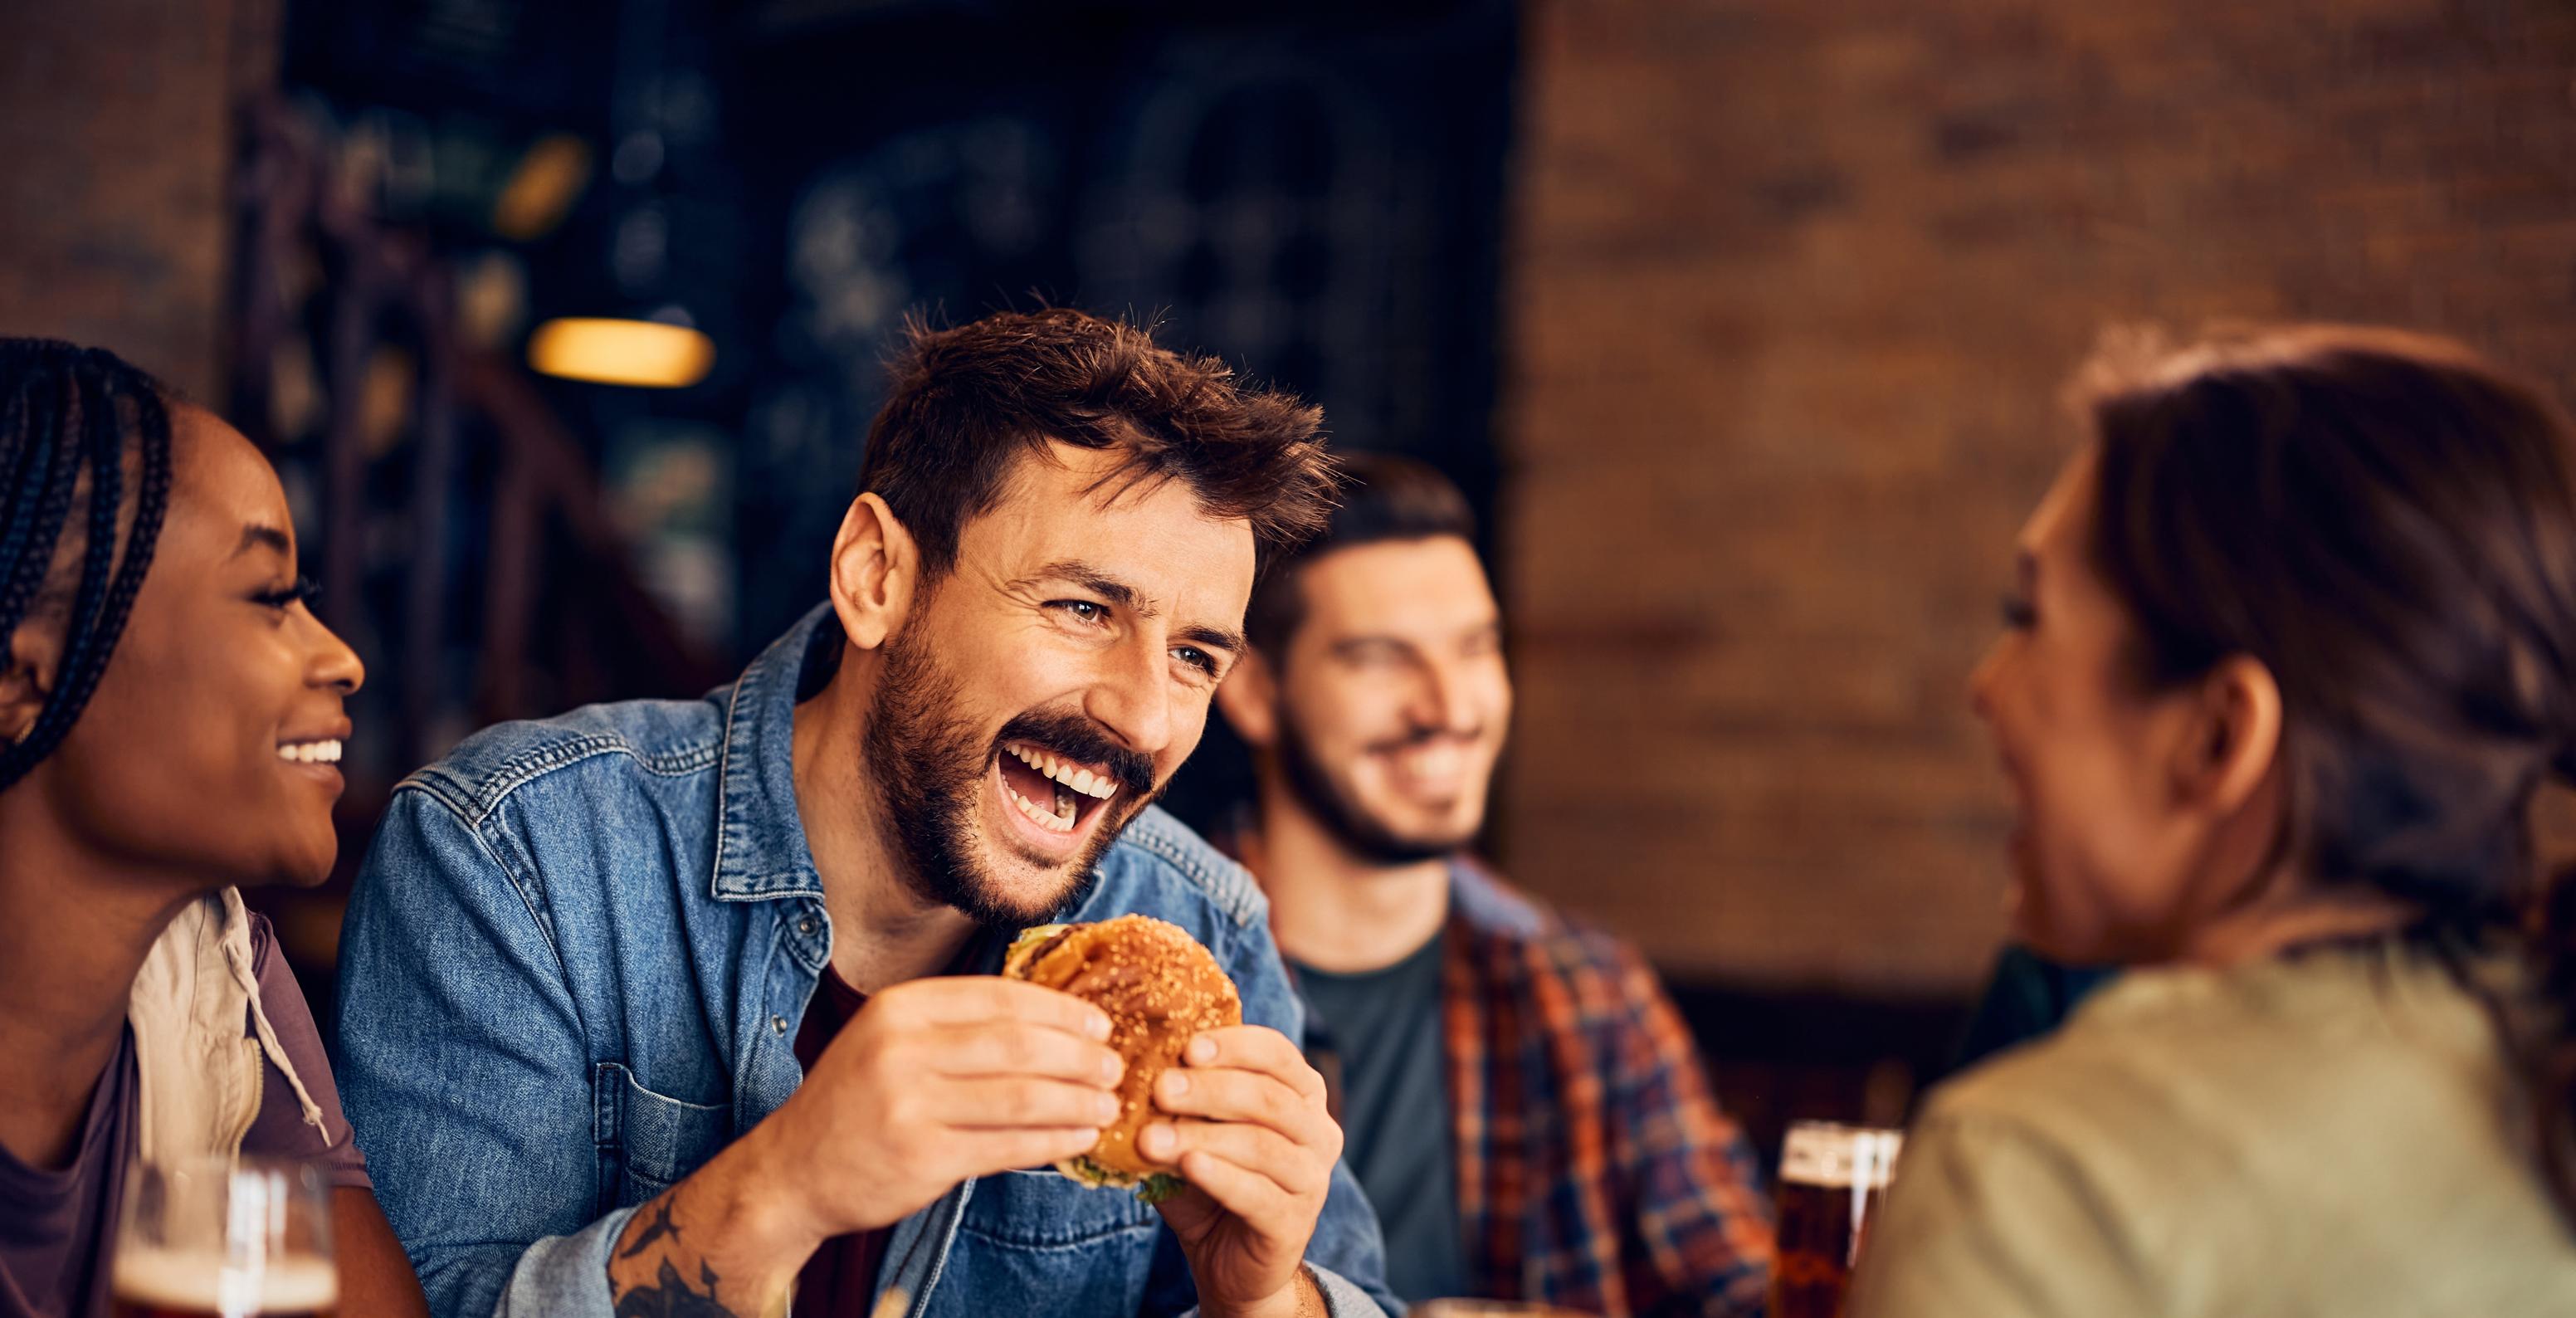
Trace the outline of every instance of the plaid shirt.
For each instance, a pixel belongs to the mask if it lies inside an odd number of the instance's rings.
[[[1445,975],[1445,1017],[1462,1231],[1478,1295],[1535,1300],[1605,1315],[1754,1315],[1763,1307],[1774,1247],[1772,1219],[1748,1141],[1716,1105],[1688,1032],[1641,954],[1612,936],[1574,926],[1473,862],[1454,863]]]
[[[1751,1147],[1714,1101],[1690,1035],[1641,954],[1609,935],[1575,926],[1472,860],[1453,860],[1445,954],[1443,1010],[1459,1213],[1472,1293],[1478,1297],[1537,1301],[1613,1318],[1632,1315],[1749,1318],[1762,1312],[1774,1254],[1773,1220]],[[1331,1088],[1338,1118],[1340,1066],[1328,1034],[1310,1015],[1308,1052]],[[1239,856],[1241,835],[1226,835],[1222,848]]]

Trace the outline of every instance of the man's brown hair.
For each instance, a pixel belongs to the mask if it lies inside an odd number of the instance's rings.
[[[1248,608],[1245,628],[1250,644],[1276,664],[1285,660],[1288,642],[1303,619],[1305,603],[1300,579],[1305,565],[1336,550],[1384,542],[1453,537],[1474,543],[1477,521],[1463,493],[1447,476],[1425,464],[1402,456],[1358,452],[1339,460],[1340,494],[1320,530],[1273,563],[1257,583]]]
[[[890,366],[890,392],[868,435],[859,489],[881,496],[921,547],[925,578],[935,581],[954,565],[964,524],[995,506],[1015,454],[1044,455],[1049,440],[1125,455],[1103,484],[1121,487],[1178,478],[1210,517],[1250,521],[1260,562],[1314,534],[1323,525],[1335,484],[1335,467],[1319,436],[1321,410],[1287,393],[1247,388],[1218,359],[1158,348],[1145,328],[1065,308],[1000,313],[954,328],[934,329],[916,320]]]

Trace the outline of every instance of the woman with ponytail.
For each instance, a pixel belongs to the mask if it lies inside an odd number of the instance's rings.
[[[107,352],[44,341],[0,338],[0,1318],[85,1318],[108,1311],[112,1239],[126,1167],[135,1159],[250,1153],[321,1160],[330,1170],[343,1313],[423,1313],[420,1290],[377,1204],[342,1112],[310,1013],[264,921],[244,911],[234,884],[320,883],[334,866],[338,747],[350,731],[342,701],[363,679],[357,656],[307,611],[284,494],[266,461],[236,432]]]
[[[2576,892],[2541,873],[2528,817],[2537,787],[2568,772],[2576,742],[2576,429],[2540,390],[2444,340],[2316,326],[2106,356],[2077,391],[2085,443],[2026,527],[2003,633],[1971,684],[2019,806],[2011,844],[2016,934],[2056,960],[2139,967],[2087,1003],[2060,1034],[2006,1055],[1935,1092],[1908,1145],[1886,1210],[1874,1225],[1848,1312],[1864,1317],[2576,1315]]]

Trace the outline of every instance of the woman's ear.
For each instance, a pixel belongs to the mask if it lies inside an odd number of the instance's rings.
[[[1264,655],[1258,650],[1247,649],[1216,690],[1216,702],[1226,721],[1245,744],[1258,752],[1269,749],[1277,736],[1277,676]]]
[[[848,642],[859,649],[874,650],[901,628],[908,615],[919,581],[920,563],[916,542],[880,496],[866,492],[851,503],[834,543],[830,565],[829,595]]]
[[[2174,770],[2178,798],[2214,815],[2225,816],[2241,811],[2271,776],[2280,756],[2283,731],[2283,711],[2280,690],[2268,667],[2250,656],[2236,655],[2222,661],[2201,681],[2189,716],[2193,724],[2180,743]]]
[[[31,622],[22,624],[7,640],[5,650],[0,650],[0,743],[14,744],[28,736],[55,688],[60,659],[60,638],[58,630]]]

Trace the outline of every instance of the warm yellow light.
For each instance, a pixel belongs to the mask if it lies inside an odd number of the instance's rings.
[[[703,380],[713,365],[715,348],[708,336],[692,328],[650,321],[597,318],[559,318],[540,325],[531,338],[528,355],[531,367],[542,374],[589,382],[648,387],[685,387]]]
[[[589,180],[591,150],[581,138],[559,132],[536,141],[521,159],[495,203],[492,219],[493,229],[503,237],[516,241],[530,241],[552,231],[572,208]]]

